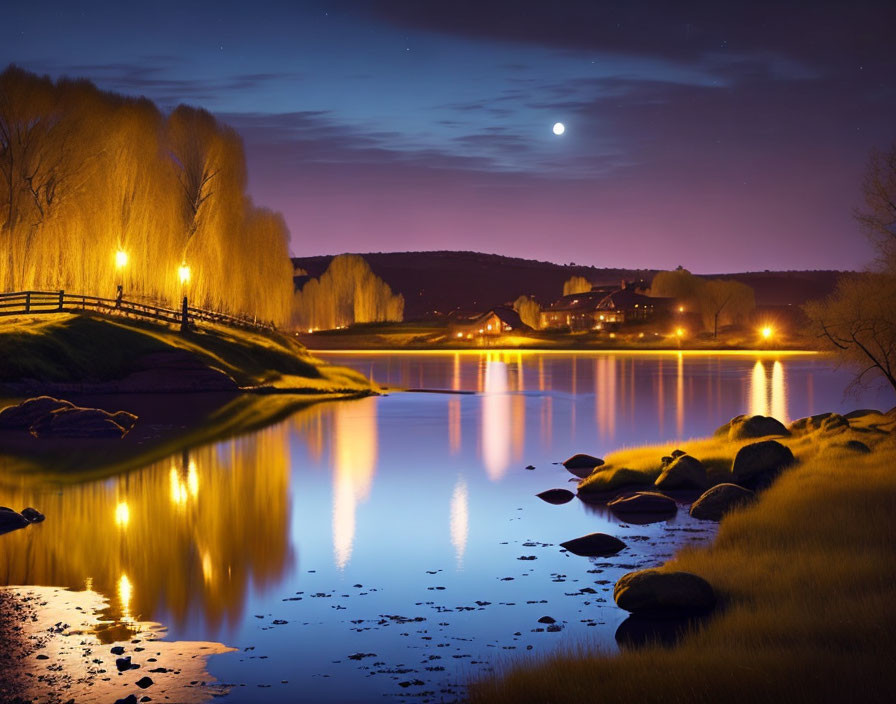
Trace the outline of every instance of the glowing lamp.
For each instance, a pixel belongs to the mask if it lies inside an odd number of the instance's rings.
[[[678,312],[681,313],[685,312],[684,311],[684,306],[680,305],[678,308]]]
[[[128,253],[120,249],[115,252],[115,265],[117,269],[123,269],[127,265],[128,261]]]
[[[769,340],[772,336],[774,332],[772,326],[766,326],[761,329],[761,334],[764,340]]]
[[[682,328],[677,328],[675,332],[676,336],[680,338],[685,334],[685,330]]]
[[[182,285],[185,285],[189,282],[191,274],[190,267],[183,263],[178,269],[178,274],[179,280]]]

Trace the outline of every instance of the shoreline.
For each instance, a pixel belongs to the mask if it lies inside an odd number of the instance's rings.
[[[308,348],[309,353],[315,354],[447,354],[462,353],[466,354],[501,353],[529,353],[562,355],[573,354],[591,355],[596,354],[678,355],[679,354],[713,356],[813,356],[828,354],[819,350],[787,349],[775,350],[746,348],[740,349],[688,349],[666,348],[649,349],[637,348],[573,348],[559,349],[555,347],[549,348],[493,347],[435,348],[429,346],[417,349],[405,347],[399,348]]]

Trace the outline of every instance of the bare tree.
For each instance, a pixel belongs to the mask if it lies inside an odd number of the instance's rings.
[[[704,326],[708,329],[712,329],[714,339],[717,335],[720,323],[738,323],[743,321],[755,307],[755,297],[753,289],[747,285],[733,280],[713,279],[703,283],[699,288],[697,293],[698,301],[704,320]]]
[[[872,152],[863,183],[863,192],[864,208],[860,208],[855,211],[855,216],[866,233],[879,250],[884,264],[893,271],[896,271],[896,142],[886,151],[876,150]]]
[[[824,300],[805,305],[805,311],[818,333],[824,347],[836,354],[841,363],[854,367],[858,370],[853,385],[861,386],[881,377],[896,390],[896,277],[888,273],[862,273],[841,278],[834,293]]]

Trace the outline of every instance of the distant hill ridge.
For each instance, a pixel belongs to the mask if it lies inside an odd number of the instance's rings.
[[[564,282],[572,276],[583,276],[595,285],[615,285],[623,280],[651,280],[657,269],[600,268],[575,264],[564,264],[466,251],[419,251],[358,253],[368,262],[375,273],[405,298],[405,318],[411,320],[449,313],[454,310],[473,311],[511,303],[520,295],[527,294],[546,304],[560,297]],[[766,271],[707,275],[708,278],[723,277],[742,281],[755,288],[757,305],[764,306],[799,305],[807,301],[825,296],[833,290],[837,277],[843,272],[827,271]],[[319,277],[327,268],[334,255],[293,258],[294,267],[304,269],[310,277]]]

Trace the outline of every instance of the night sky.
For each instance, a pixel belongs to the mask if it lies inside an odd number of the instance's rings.
[[[295,255],[419,249],[468,249],[579,264],[667,268],[681,264],[696,272],[863,267],[873,254],[852,219],[869,151],[896,141],[896,2],[490,2],[486,0],[351,2],[154,2],[134,6],[120,2],[20,2],[5,8],[0,23],[0,64],[15,63],[30,71],[90,78],[105,89],[148,96],[167,110],[181,102],[203,106],[240,131],[246,143],[251,191],[257,202],[285,213]],[[566,124],[566,133],[556,137],[550,128],[557,120]]]

